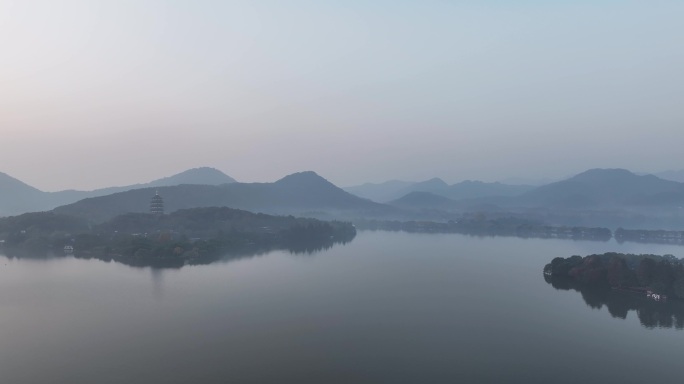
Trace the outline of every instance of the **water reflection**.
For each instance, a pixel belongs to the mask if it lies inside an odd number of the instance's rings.
[[[249,258],[264,255],[276,250],[284,250],[296,255],[312,255],[329,249],[336,245],[343,245],[352,241],[357,233],[351,232],[324,239],[303,239],[289,240],[283,243],[265,245],[253,244],[243,245],[238,248],[212,253],[202,254],[189,258],[174,256],[163,257],[131,255],[116,255],[74,251],[66,256],[87,260],[93,259],[109,262],[115,262],[134,267],[158,269],[177,269],[187,265],[203,265],[210,264],[215,262]],[[22,248],[11,248],[5,247],[0,250],[7,258],[28,259],[53,259],[65,256],[63,253],[34,250]]]
[[[150,270],[152,285],[152,291],[153,297],[157,300],[163,299],[164,289],[164,274],[163,270],[159,269],[151,268]]]
[[[630,311],[635,311],[642,326],[650,329],[657,328],[673,328],[679,330],[684,330],[684,302],[674,299],[664,302],[658,302],[639,294],[617,291],[609,288],[583,285],[572,279],[560,277],[544,275],[545,281],[556,289],[566,291],[573,290],[579,292],[587,306],[594,309],[601,309],[604,305],[613,318],[625,319]]]

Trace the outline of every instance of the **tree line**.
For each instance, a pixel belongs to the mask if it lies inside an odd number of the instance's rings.
[[[27,213],[19,216],[0,219],[0,239],[4,240],[5,253],[18,256],[40,256],[50,252],[57,254],[63,252],[64,247],[73,247],[76,257],[92,257],[123,262],[134,265],[180,266],[189,263],[202,263],[209,262],[227,253],[263,252],[272,249],[289,249],[294,252],[311,252],[331,246],[335,243],[351,241],[357,232],[351,223],[287,216],[275,216],[222,207],[179,210],[167,215],[143,213],[131,213],[118,216],[104,223],[95,225],[71,216],[52,212]]]
[[[684,261],[671,255],[643,255],[612,253],[594,254],[583,257],[575,255],[567,258],[557,257],[544,267],[545,275],[573,280],[583,285],[598,287],[627,288],[633,289],[640,288],[659,294],[684,300]]]

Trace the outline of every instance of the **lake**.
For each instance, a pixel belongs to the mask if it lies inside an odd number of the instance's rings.
[[[556,289],[543,279],[542,268],[554,257],[608,252],[669,254],[684,258],[684,247],[628,243],[508,238],[480,238],[454,234],[416,234],[381,232],[362,232],[350,243],[312,254],[292,254],[282,251],[206,265],[160,270],[68,257],[43,260],[0,257],[0,381],[6,383],[434,383],[477,382],[481,383],[678,382],[682,377],[681,354],[684,349],[684,332],[675,326],[643,324],[634,309],[623,318],[613,316],[603,304],[589,306],[578,291]]]

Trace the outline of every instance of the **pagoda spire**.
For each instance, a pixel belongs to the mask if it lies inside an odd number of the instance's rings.
[[[157,190],[155,194],[152,198],[150,204],[150,213],[159,215],[163,215],[164,213],[164,203],[162,198],[159,194]]]

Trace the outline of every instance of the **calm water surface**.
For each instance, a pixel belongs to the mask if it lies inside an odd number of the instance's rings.
[[[544,382],[681,382],[684,333],[674,327],[644,327],[633,310],[624,319],[612,317],[605,306],[590,308],[578,292],[553,289],[542,277],[542,267],[554,257],[610,251],[684,255],[684,247],[673,246],[508,238],[476,238],[459,235],[428,235],[362,231],[352,243],[305,257],[282,252],[176,270],[139,269],[102,261],[67,258],[48,260],[10,259],[0,256],[0,383],[444,383],[467,382],[507,383]]]

